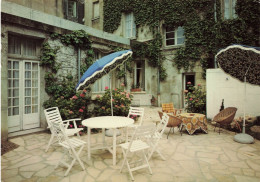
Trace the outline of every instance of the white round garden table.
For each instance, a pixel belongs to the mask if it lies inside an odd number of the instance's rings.
[[[91,129],[94,128],[100,128],[102,129],[103,137],[103,147],[105,144],[105,129],[113,129],[113,144],[112,151],[108,146],[104,146],[112,153],[113,157],[113,165],[116,165],[116,128],[119,128],[126,127],[134,123],[134,120],[131,118],[120,116],[102,116],[98,117],[95,117],[83,120],[81,124],[87,127],[88,127],[88,159],[90,159],[91,155],[91,142],[90,144],[91,138]]]

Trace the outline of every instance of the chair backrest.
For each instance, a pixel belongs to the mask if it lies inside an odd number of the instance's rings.
[[[164,112],[159,111],[158,112],[160,119],[162,119],[163,113]]]
[[[62,120],[58,107],[53,107],[51,108],[45,109],[44,111],[47,122],[49,127],[50,127],[50,123],[55,122],[62,122]]]
[[[144,108],[136,107],[130,107],[129,112],[127,117],[131,118],[134,117],[138,117],[138,124],[136,125],[142,125],[143,121],[144,112]]]
[[[54,107],[46,109],[44,111],[48,126],[49,129],[50,127],[51,134],[52,132],[55,136],[55,133],[53,133],[53,124],[51,123],[62,123],[62,120],[58,107]]]
[[[232,122],[235,116],[237,109],[238,108],[233,107],[229,107],[227,108],[226,108],[218,113],[213,119],[213,121],[221,123],[220,122],[223,124],[227,124]]]
[[[169,113],[174,113],[175,112],[173,103],[162,103],[162,112]]]
[[[160,122],[157,126],[156,135],[159,135],[157,136],[162,137],[162,133],[163,134],[166,127],[169,121],[169,116],[165,113],[164,112],[162,118]]]
[[[168,127],[174,127],[179,126],[182,122],[182,120],[176,116],[168,114],[169,118],[169,120],[167,126]]]

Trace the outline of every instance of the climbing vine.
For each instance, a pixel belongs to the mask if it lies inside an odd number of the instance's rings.
[[[104,31],[113,33],[117,29],[120,24],[122,12],[123,13],[133,12],[137,29],[144,25],[148,25],[155,34],[160,22],[162,22],[169,27],[176,28],[181,25],[184,28],[185,46],[177,48],[173,65],[180,69],[188,70],[193,68],[195,63],[199,61],[204,71],[212,64],[215,55],[218,50],[231,44],[244,44],[254,46],[259,46],[259,24],[260,20],[259,9],[259,2],[256,0],[237,0],[235,11],[236,9],[237,18],[225,20],[222,17],[220,0],[164,0],[104,0]],[[159,69],[163,63],[157,63],[156,61],[161,51],[158,51],[157,45],[149,47],[148,43],[143,43],[143,45],[140,44],[133,45],[134,55],[145,56],[152,60],[150,64],[158,66]],[[157,50],[157,52],[150,53],[152,49]]]
[[[45,89],[46,93],[50,96],[50,99],[43,104],[46,106],[52,105],[53,102],[62,95],[64,99],[68,99],[72,97],[75,93],[75,88],[76,82],[72,75],[68,75],[64,76],[63,80],[59,80],[56,75],[56,74],[60,67],[61,63],[57,63],[56,59],[56,55],[59,48],[52,48],[47,42],[42,45],[40,60],[40,65],[46,68],[45,77]],[[78,30],[68,34],[61,34],[53,33],[49,36],[53,39],[58,39],[67,46],[70,45],[74,46],[75,48],[79,48],[85,51],[87,57],[83,61],[81,68],[81,74],[85,72],[85,71],[93,62],[93,58],[94,54],[89,37],[84,30]]]

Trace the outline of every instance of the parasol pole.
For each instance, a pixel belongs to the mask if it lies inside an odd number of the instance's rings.
[[[110,81],[109,85],[110,84],[109,88],[110,86],[110,91],[111,105],[111,114],[113,117],[113,109],[112,98],[113,100],[112,93],[112,87],[111,78],[111,74],[109,74],[104,70],[105,73],[108,74],[109,78],[109,83]]]
[[[110,91],[111,103],[111,114],[113,117],[113,107],[112,98],[113,100],[112,93],[112,86],[111,79],[111,75],[109,74],[110,87]]]
[[[244,76],[244,95],[243,108],[244,112],[243,125],[242,133],[238,134],[234,136],[234,140],[237,142],[245,144],[249,144],[254,142],[254,138],[251,136],[245,133],[245,112],[246,96],[246,76],[251,66],[252,62],[251,62]]]

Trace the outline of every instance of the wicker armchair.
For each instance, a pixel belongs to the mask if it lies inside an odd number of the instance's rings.
[[[235,116],[237,109],[238,108],[233,107],[229,107],[221,111],[214,117],[212,121],[215,122],[216,122],[214,130],[214,132],[218,123],[219,126],[219,135],[220,133],[220,126],[223,125],[229,125],[233,120]]]
[[[174,132],[174,127],[178,127],[180,131],[180,132],[182,136],[182,124],[181,126],[182,121],[181,119],[177,117],[170,114],[166,114],[169,116],[169,120],[167,126],[167,127],[171,128],[170,129],[167,135],[167,140],[169,135],[169,134],[171,130],[172,128],[173,130],[173,134]],[[160,119],[162,119],[163,113],[164,112],[158,111],[158,113],[160,117]]]

